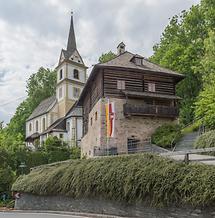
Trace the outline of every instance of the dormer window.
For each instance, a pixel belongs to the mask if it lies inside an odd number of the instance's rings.
[[[136,65],[142,65],[142,58],[139,58],[135,57],[135,61]]]
[[[143,57],[139,55],[134,55],[132,59],[131,60],[133,63],[140,66],[143,65]]]
[[[59,79],[60,81],[63,77],[63,70],[61,68],[59,75]]]
[[[73,74],[74,79],[79,79],[79,71],[76,69],[74,69]]]

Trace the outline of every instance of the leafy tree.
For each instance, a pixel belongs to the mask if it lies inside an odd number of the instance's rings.
[[[209,38],[205,40],[205,54],[201,62],[203,74],[203,89],[200,93],[198,99],[195,104],[195,114],[197,119],[201,119],[204,124],[209,127],[214,128],[215,128],[215,32],[211,31],[209,34]]]
[[[27,99],[22,102],[17,108],[15,114],[12,118],[7,128],[8,134],[16,135],[20,132],[23,136],[23,140],[24,139],[25,131],[25,124],[26,120],[37,106],[38,106],[41,101],[55,94],[56,84],[56,72],[49,69],[44,69],[42,66],[38,71],[38,72],[31,75],[27,82],[27,90],[26,90],[28,95]]]
[[[103,63],[107,62],[116,57],[116,53],[115,55],[112,51],[108,51],[110,52],[104,53],[99,57],[99,63]]]
[[[205,53],[204,46],[204,40],[208,38],[208,34],[210,30],[215,28],[215,15],[214,10],[215,6],[215,2],[211,0],[202,0],[200,5],[192,6],[190,10],[182,12],[179,16],[175,16],[171,19],[169,24],[164,31],[161,38],[159,43],[154,46],[154,54],[151,58],[152,61],[157,63],[163,66],[182,73],[186,75],[186,77],[177,87],[177,94],[183,98],[183,101],[181,103],[180,118],[182,123],[186,124],[190,122],[194,119],[194,103],[202,87],[202,71],[201,60]]]

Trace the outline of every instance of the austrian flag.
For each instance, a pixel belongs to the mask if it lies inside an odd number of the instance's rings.
[[[114,137],[114,133],[115,119],[115,113],[114,102],[111,102],[111,104],[108,100],[108,103],[106,105],[106,121],[107,133],[107,137]]]

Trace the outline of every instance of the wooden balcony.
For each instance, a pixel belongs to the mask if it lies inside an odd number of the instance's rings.
[[[165,106],[155,105],[150,105],[144,104],[146,105],[139,105],[125,104],[123,105],[124,115],[127,116],[152,116],[161,117],[174,118],[178,116],[178,108],[174,107]]]

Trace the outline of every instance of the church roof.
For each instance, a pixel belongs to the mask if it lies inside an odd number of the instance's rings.
[[[28,121],[44,114],[48,112],[49,112],[56,102],[56,96],[54,96],[56,95],[52,96],[42,101],[35,109],[32,113],[27,120]]]
[[[47,130],[46,130],[42,133],[40,134],[42,135],[52,132],[66,132],[66,126],[65,117],[64,117],[57,119],[52,125],[51,123],[51,127],[50,125]]]
[[[75,50],[77,50],[76,43],[74,28],[73,18],[73,14],[71,17],[71,19],[69,33],[67,45],[67,49],[66,50],[62,49],[62,51],[64,55],[65,58],[68,59],[69,59],[71,55],[72,55]]]

